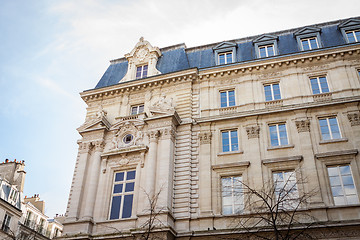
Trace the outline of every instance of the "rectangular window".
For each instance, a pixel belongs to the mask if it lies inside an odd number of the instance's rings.
[[[350,165],[345,165],[343,166],[335,166],[327,167],[329,178],[331,190],[335,205],[358,204],[359,200],[353,179],[351,171]]]
[[[301,42],[302,50],[311,50],[319,48],[318,41],[317,43],[317,38],[315,37],[310,37],[312,38],[307,38],[301,39]]]
[[[110,215],[110,219],[128,218],[131,217],[132,212],[133,198],[134,194],[135,176],[135,170],[131,171],[127,171],[117,172],[114,175],[114,181],[112,195],[111,208]]]
[[[230,91],[226,91],[220,92],[220,97],[221,107],[224,107],[235,106],[235,94],[234,90],[228,90]]]
[[[11,216],[6,213],[4,217],[4,219],[2,225],[2,230],[6,232],[8,232],[10,228],[10,226]]]
[[[349,43],[359,42],[360,40],[360,30],[353,30],[351,31],[347,31],[346,34],[347,39]]]
[[[287,135],[286,124],[276,124],[274,125],[269,125],[270,137],[271,146],[275,146],[288,145],[288,140]]]
[[[222,210],[223,214],[237,214],[242,212],[244,208],[244,201],[242,185],[242,178],[243,177],[240,176],[236,177],[225,177],[221,179],[222,187]]]
[[[328,118],[323,118],[319,119],[319,123],[321,132],[321,135],[323,140],[340,139],[341,137],[341,136],[338,124],[337,119],[336,117],[330,117]]]
[[[265,98],[266,101],[278,100],[281,99],[279,84],[277,82],[276,84],[272,84],[266,85],[264,86]]]
[[[132,106],[131,109],[131,115],[134,115],[144,112],[144,105],[138,105],[136,106]]]
[[[223,53],[219,53],[218,56],[218,61],[220,65],[223,64],[228,64],[233,62],[233,53],[231,52],[227,52]]]
[[[275,56],[274,47],[274,45],[267,45],[263,46],[259,46],[259,57],[261,58],[266,57]]]
[[[144,65],[142,66],[138,66],[136,70],[136,79],[144,78],[147,77],[148,67],[148,65]]]
[[[224,152],[237,151],[239,150],[238,145],[238,137],[237,130],[232,130],[230,131],[223,131],[221,132],[222,136],[222,151]]]
[[[315,94],[328,93],[329,91],[329,89],[326,77],[315,77],[310,79],[312,89],[312,93]]]
[[[298,203],[298,198],[299,198],[297,185],[296,180],[296,176],[294,171],[280,171],[282,172],[277,172],[273,173],[273,176],[275,195],[277,202],[279,205],[279,207],[287,209],[288,208],[295,208]]]

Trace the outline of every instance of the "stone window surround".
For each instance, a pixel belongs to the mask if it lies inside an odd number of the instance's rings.
[[[280,84],[280,80],[276,81],[274,81],[263,83],[264,100],[265,102],[272,101],[282,100],[282,96],[281,93],[282,93]],[[272,98],[274,99],[266,101],[265,90],[265,86],[268,86],[271,85],[271,88]],[[274,96],[273,86],[274,84],[278,84],[279,86],[280,95],[280,99],[275,99],[273,98]]]
[[[233,127],[232,129],[230,125],[228,128],[220,129],[218,130],[219,134],[219,142],[220,150],[217,155],[218,156],[222,156],[236,154],[242,154],[243,152],[240,147],[241,146],[240,137],[240,127]],[[231,131],[232,131],[235,130],[237,131],[238,146],[238,150],[234,151],[223,152],[222,149],[223,151],[222,133],[222,132]]]
[[[345,142],[349,140],[344,136],[345,131],[344,131],[342,126],[344,126],[342,118],[340,117],[341,115],[336,112],[332,112],[334,113],[329,113],[319,114],[315,115],[316,121],[317,129],[319,133],[319,144],[323,144],[334,143]],[[325,140],[323,140],[319,123],[319,119],[325,118],[329,118],[331,117],[336,117],[340,133],[341,137],[342,138],[337,139]]]
[[[320,186],[325,186],[321,192],[323,196],[325,195],[329,204],[332,206],[335,206],[333,199],[332,193],[331,192],[329,179],[327,171],[327,166],[335,166],[349,164],[351,168],[353,176],[354,183],[357,190],[358,196],[360,196],[360,173],[355,169],[360,169],[356,160],[356,156],[358,153],[358,149],[352,149],[350,150],[337,151],[331,152],[319,153],[315,154],[315,159],[317,159],[317,166],[321,169],[318,169],[319,178]]]
[[[229,88],[222,88],[218,90],[218,104],[219,108],[233,107],[238,105],[236,105],[237,103],[238,102],[237,99],[236,89],[235,87]],[[228,92],[230,91],[234,91],[234,95],[235,105],[233,106],[231,106],[221,107],[221,93],[224,92]],[[229,100],[228,98],[228,94],[227,96],[227,100]]]
[[[250,165],[250,161],[243,161],[241,162],[230,163],[222,164],[212,165],[212,169],[215,175],[216,176],[212,178],[212,183],[213,189],[221,189],[221,181],[222,177],[241,176],[242,176],[242,181],[244,184],[248,184],[248,179],[247,170]],[[217,201],[215,201],[216,205],[215,209],[213,209],[215,214],[218,215],[222,215],[222,196],[221,191],[213,191],[212,196],[212,197],[217,199]],[[245,208],[246,210],[246,205]]]
[[[266,129],[267,143],[268,145],[267,150],[271,150],[289,148],[293,148],[294,146],[294,145],[290,143],[293,141],[291,141],[289,129],[291,129],[287,126],[288,122],[285,120],[281,120],[275,121],[277,120],[266,122]],[[274,146],[271,145],[270,131],[269,127],[272,125],[278,125],[281,124],[285,124],[287,137],[288,144],[284,145]]]

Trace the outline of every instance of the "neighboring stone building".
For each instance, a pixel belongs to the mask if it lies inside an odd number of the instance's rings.
[[[78,130],[82,137],[78,142],[79,147],[65,221],[63,239],[113,239],[138,237],[145,232],[149,218],[149,200],[158,195],[155,211],[159,220],[152,232],[164,239],[206,239],[232,236],[240,238],[246,230],[231,226],[234,220],[251,216],[248,205],[243,203],[242,184],[234,184],[238,180],[255,189],[261,189],[265,183],[280,178],[290,181],[299,180],[294,194],[299,195],[315,190],[310,203],[303,206],[301,210],[314,216],[322,225],[310,229],[314,237],[328,239],[360,239],[360,163],[359,159],[360,133],[359,107],[360,93],[360,18],[352,18],[191,48],[181,44],[160,49],[141,38],[132,51],[123,58],[112,60],[109,67],[95,88],[81,93],[82,98],[88,106],[85,122]],[[230,189],[232,194],[225,194],[223,189]]]
[[[1,222],[0,239],[12,239],[16,236],[18,228],[18,223],[22,215],[22,206],[21,202],[24,183],[26,173],[24,170],[24,162],[12,161],[7,160],[3,163],[0,163],[0,220]]]
[[[0,239],[29,240],[45,240],[60,236],[62,232],[63,227],[61,223],[63,217],[60,217],[59,221],[55,219],[50,219],[44,214],[45,210],[45,202],[40,200],[38,195],[28,198],[27,197],[23,198],[23,191],[26,172],[24,170],[25,165],[24,161],[10,161],[6,158],[6,162],[0,163],[0,222],[1,226],[0,233]]]

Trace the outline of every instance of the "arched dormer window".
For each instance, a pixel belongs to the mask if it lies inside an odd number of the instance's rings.
[[[142,37],[141,37],[139,41],[131,52],[124,55],[128,61],[128,67],[126,75],[119,82],[124,82],[136,79],[139,79],[161,74],[161,72],[155,68],[158,60],[158,58],[162,55],[158,47],[154,47],[147,41]]]

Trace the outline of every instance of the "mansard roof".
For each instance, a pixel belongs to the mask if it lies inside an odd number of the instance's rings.
[[[347,44],[341,32],[340,28],[359,25],[360,21],[360,17],[355,18],[345,19],[286,30],[226,41],[200,46],[188,48],[184,44],[180,44],[160,49],[161,55],[158,59],[156,67],[162,74],[166,74],[193,68],[203,69],[204,68],[218,67],[215,62],[216,50],[226,48],[236,47],[235,60],[235,64],[240,64],[245,62],[257,60],[256,52],[254,48],[257,46],[253,43],[273,40],[277,40],[277,54],[274,58],[292,54],[303,54],[299,47],[295,36],[304,34],[317,32],[321,34],[322,48],[328,48],[335,47]],[[118,59],[112,60],[110,65],[98,83],[95,88],[100,88],[118,84],[122,78],[126,75],[128,68],[128,63],[126,57]]]

